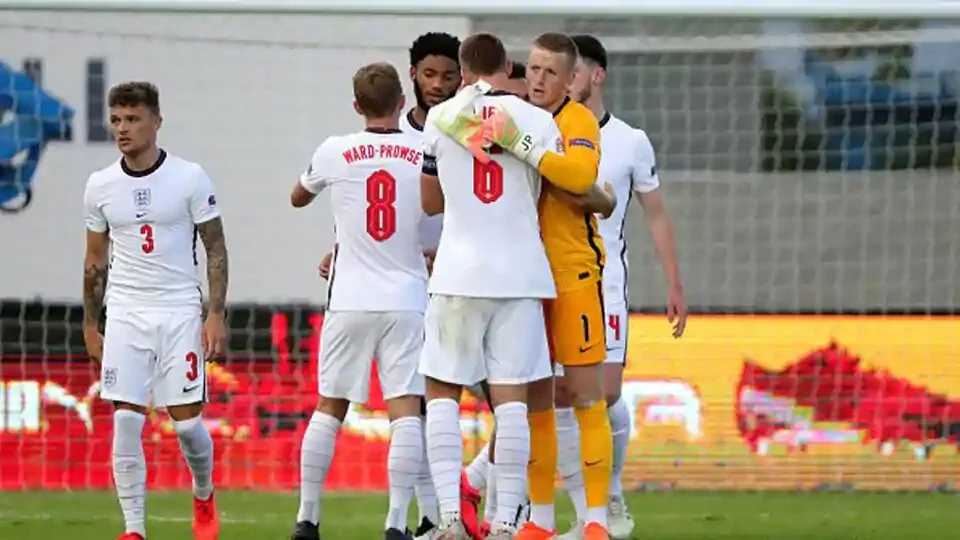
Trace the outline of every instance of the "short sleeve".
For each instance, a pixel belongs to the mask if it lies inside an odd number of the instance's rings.
[[[191,198],[190,206],[191,216],[195,224],[200,224],[211,220],[220,217],[220,213],[211,180],[204,170],[198,166],[194,179],[193,192]]]
[[[316,149],[309,163],[300,178],[300,183],[304,189],[315,195],[318,194],[327,187],[332,179],[331,172],[334,164],[330,158],[331,150],[330,151],[331,144],[330,139],[328,139]]]
[[[639,193],[648,193],[659,188],[660,184],[658,176],[654,149],[648,137],[644,131],[640,130],[635,130],[635,137],[632,150],[634,159],[631,170],[632,186],[633,190]]]
[[[94,177],[92,175],[87,182],[84,193],[84,217],[86,228],[91,231],[99,233],[105,232],[109,229],[107,219],[103,214],[98,193],[97,185],[94,181]]]

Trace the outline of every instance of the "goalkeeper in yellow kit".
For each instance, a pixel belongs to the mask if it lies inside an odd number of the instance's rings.
[[[538,168],[551,185],[545,186],[540,199],[540,220],[543,239],[559,295],[545,306],[552,359],[564,367],[567,387],[579,424],[588,511],[583,537],[588,540],[609,539],[606,529],[606,506],[611,470],[612,437],[602,385],[602,363],[606,355],[601,276],[605,257],[593,212],[611,213],[616,203],[611,194],[596,185],[600,149],[598,121],[586,107],[567,98],[567,86],[572,80],[578,50],[570,37],[559,34],[545,34],[536,39],[527,68],[529,99],[535,104],[553,113],[565,141],[562,155],[531,144],[533,137],[519,132],[505,111],[492,116],[483,124],[480,138],[473,127],[477,120],[464,118],[451,132],[457,132],[455,137],[477,154],[484,142],[496,144]],[[556,423],[553,401],[553,379],[533,383],[529,393],[531,444],[529,479],[531,517],[515,537],[521,540],[537,540],[555,538],[554,495],[557,464]]]

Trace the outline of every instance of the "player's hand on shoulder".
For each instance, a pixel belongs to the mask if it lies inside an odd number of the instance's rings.
[[[330,272],[332,264],[332,252],[328,252],[322,259],[318,267],[318,273],[321,278],[325,279],[329,279]]]
[[[452,119],[448,119],[443,115],[438,115],[434,123],[440,132],[446,135],[473,154],[474,158],[483,164],[489,163],[490,158],[487,152],[488,144],[484,135],[484,123],[481,117],[470,111],[461,111]]]
[[[225,349],[227,337],[226,324],[224,314],[217,312],[209,312],[203,325],[202,342],[205,360],[212,360],[222,355]]]
[[[98,328],[84,325],[83,330],[83,335],[86,351],[90,358],[98,362],[102,361],[103,345],[104,339]]]
[[[483,136],[487,146],[496,145],[501,147],[522,160],[526,160],[536,146],[533,136],[521,130],[507,109],[503,107],[497,107],[497,110],[483,121]]]

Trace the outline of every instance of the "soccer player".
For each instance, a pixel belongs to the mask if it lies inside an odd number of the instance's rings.
[[[497,514],[488,538],[512,538],[515,530],[515,509],[523,502],[530,446],[526,401],[527,383],[551,376],[541,300],[555,296],[555,289],[541,239],[536,212],[541,178],[534,167],[506,153],[487,155],[474,145],[479,131],[464,131],[460,128],[480,128],[479,115],[505,109],[523,130],[523,137],[501,139],[504,145],[554,149],[562,143],[551,115],[502,90],[509,85],[506,52],[499,38],[482,32],[466,39],[460,50],[461,69],[466,87],[451,100],[430,110],[425,127],[425,159],[421,193],[424,211],[430,214],[444,213],[443,231],[430,283],[431,297],[426,316],[426,337],[420,371],[427,376],[427,420],[428,454],[441,508],[440,539],[465,540],[471,537],[461,520],[460,484],[463,449],[459,404],[462,388],[486,380],[489,384],[498,442],[495,449]],[[454,118],[464,106],[479,113],[467,125]],[[462,97],[473,92],[473,101],[464,104]]]
[[[552,356],[566,373],[565,393],[569,396],[579,428],[588,506],[584,537],[590,540],[609,538],[606,528],[606,501],[609,488],[611,464],[611,433],[603,393],[601,366],[606,355],[601,274],[605,257],[595,218],[585,207],[612,212],[615,201],[605,190],[595,185],[599,164],[599,125],[588,108],[567,98],[567,87],[573,80],[577,57],[576,45],[567,35],[547,32],[536,39],[527,66],[527,79],[530,101],[553,114],[563,136],[566,155],[546,152],[533,160],[526,156],[552,185],[545,190],[540,202],[540,219],[545,245],[558,291],[557,299],[547,303],[546,313]],[[529,472],[530,518],[516,538],[525,540],[549,539],[555,537],[554,483],[557,467],[557,423],[554,408],[554,383],[553,379],[536,382],[530,389],[530,424],[532,445]],[[499,134],[515,131],[505,111],[486,120],[494,142],[499,142]]]
[[[157,134],[162,122],[157,87],[147,82],[129,82],[112,88],[108,96],[110,127],[122,156],[119,161],[89,176],[84,195],[86,238],[83,287],[84,309],[83,333],[88,355],[101,361],[101,397],[114,403],[112,466],[125,527],[121,540],[145,540],[145,493],[147,474],[142,438],[147,406],[165,407],[173,422],[183,455],[192,474],[194,502],[193,534],[196,540],[216,540],[219,528],[212,478],[214,446],[201,418],[206,394],[205,361],[220,354],[226,341],[225,306],[228,278],[228,257],[221,217],[209,177],[200,166],[165,152],[157,146]],[[197,272],[196,239],[198,233],[206,249],[209,292],[206,320],[202,315],[201,282]],[[102,336],[98,327],[105,303],[109,310]]]
[[[420,137],[402,133],[398,126],[404,102],[399,74],[390,64],[378,63],[361,67],[353,77],[354,109],[365,118],[364,131],[326,139],[317,149],[290,197],[295,208],[309,205],[322,190],[329,189],[338,237],[329,280],[327,310],[321,334],[319,400],[301,444],[301,499],[293,540],[316,540],[319,536],[319,499],[333,456],[337,434],[351,402],[363,403],[368,400],[371,359],[376,358],[391,429],[388,469],[390,504],[383,537],[388,540],[409,538],[406,529],[407,511],[423,461],[423,424],[420,407],[425,385],[417,370],[423,341],[427,272],[421,249],[418,228],[422,213],[419,196],[420,172],[423,162]]]
[[[629,538],[634,528],[633,518],[628,512],[623,495],[622,476],[631,429],[629,408],[621,398],[629,320],[627,288],[627,246],[622,235],[632,192],[638,196],[668,284],[667,315],[673,326],[673,336],[679,338],[684,332],[687,313],[677,261],[672,222],[663,204],[653,148],[645,132],[634,128],[609,113],[604,105],[602,92],[607,68],[606,50],[598,39],[588,35],[573,36],[579,52],[576,75],[570,89],[571,96],[588,107],[599,120],[601,129],[601,150],[600,177],[614,186],[618,203],[612,215],[600,221],[600,232],[609,257],[603,271],[605,310],[607,318],[607,357],[604,364],[604,383],[613,438],[612,474],[608,504],[608,524],[611,537],[618,540]],[[559,470],[578,513],[578,523],[565,539],[575,540],[586,516],[586,505],[579,456],[579,441],[572,411],[558,403]]]

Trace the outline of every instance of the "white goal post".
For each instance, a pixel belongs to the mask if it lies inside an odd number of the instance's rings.
[[[624,395],[632,405],[634,424],[628,487],[650,484],[700,488],[789,488],[840,483],[867,488],[927,489],[954,483],[960,426],[960,130],[960,1],[912,0],[578,0],[260,0],[0,0],[0,122],[0,165],[0,258],[17,263],[0,265],[0,455],[21,456],[1,461],[0,489],[105,487],[110,482],[97,453],[110,438],[79,334],[80,195],[86,174],[117,158],[105,126],[107,88],[122,81],[145,79],[159,84],[164,118],[161,140],[168,149],[202,164],[214,180],[231,240],[231,361],[214,367],[220,432],[236,451],[224,469],[226,486],[285,490],[293,485],[295,460],[281,459],[277,444],[292,445],[303,418],[285,408],[315,382],[296,370],[308,370],[324,296],[315,265],[333,242],[326,201],[313,213],[287,209],[286,192],[317,144],[327,136],[357,129],[349,78],[362,63],[389,61],[406,73],[410,41],[425,32],[442,31],[461,36],[484,29],[503,37],[514,60],[524,60],[531,38],[544,31],[594,34],[610,52],[605,98],[613,114],[647,131],[656,148],[665,199],[673,219],[687,300],[695,312],[684,340],[673,341],[661,316],[665,293],[660,265],[639,209],[627,218],[632,321]],[[344,482],[332,489],[382,489],[383,414],[358,408],[347,418],[352,446],[337,458]],[[162,417],[151,418],[152,445],[176,445]],[[489,417],[465,415],[465,432],[485,434]],[[183,488],[185,476],[168,476],[163,487]],[[854,402],[879,404],[874,409],[842,408]],[[27,189],[33,203],[21,209]]]

